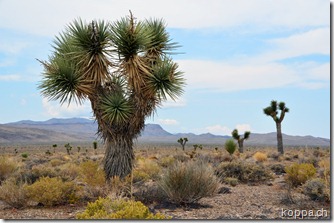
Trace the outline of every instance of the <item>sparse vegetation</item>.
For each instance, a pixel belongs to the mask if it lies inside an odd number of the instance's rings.
[[[189,161],[188,163],[177,162],[172,166],[166,169],[161,178],[159,184],[162,189],[166,194],[171,201],[178,204],[185,204],[194,203],[201,199],[201,198],[214,195],[217,192],[219,184],[213,170],[208,163],[202,162]]]

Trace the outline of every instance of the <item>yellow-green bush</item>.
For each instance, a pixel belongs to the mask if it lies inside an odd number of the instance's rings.
[[[52,178],[48,177],[41,177],[40,179],[31,185],[25,187],[27,194],[28,198],[34,201],[42,204],[45,206],[53,206],[59,204],[74,202],[76,192],[80,189],[72,182],[63,182],[61,178],[59,177]]]
[[[99,163],[91,160],[84,162],[79,165],[80,170],[79,171],[81,180],[82,180],[87,184],[90,186],[104,186],[105,184],[105,175],[103,169],[99,167]]]
[[[27,201],[26,191],[23,184],[19,182],[18,184],[14,178],[10,178],[6,180],[5,180],[0,187],[0,199],[9,205],[15,208],[21,208],[27,205]]]
[[[160,166],[165,167],[171,166],[175,161],[176,159],[172,156],[165,156],[166,157],[162,157],[160,160],[159,158],[159,162]]]
[[[313,177],[316,173],[316,169],[312,164],[308,163],[304,163],[298,164],[299,163],[295,163],[291,165],[286,167],[285,169],[286,173],[286,180],[291,186],[295,187],[299,186],[303,184],[308,180]]]
[[[167,217],[159,213],[155,214],[151,213],[145,205],[138,201],[120,199],[112,200],[108,198],[100,198],[92,203],[88,203],[86,210],[82,213],[77,214],[77,219],[168,219]]]

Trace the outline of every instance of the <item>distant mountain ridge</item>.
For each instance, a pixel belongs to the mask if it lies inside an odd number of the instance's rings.
[[[67,142],[90,142],[97,139],[96,133],[97,131],[97,123],[93,120],[82,118],[74,118],[64,119],[54,118],[46,121],[37,121],[25,120],[4,124],[0,124],[0,143],[12,144],[15,143],[27,143],[31,144],[38,143]],[[201,134],[197,135],[193,133],[181,133],[173,134],[166,131],[159,124],[146,124],[141,136],[138,138],[138,142],[143,143],[162,143],[177,144],[176,140],[182,137],[187,137],[189,140],[188,144],[209,144],[222,145],[230,136],[215,135],[210,133]],[[310,136],[292,136],[283,134],[284,145],[289,146],[330,146],[330,139]],[[263,134],[255,133],[251,133],[250,138],[245,143],[245,145],[258,145],[271,146],[276,145],[276,132]]]

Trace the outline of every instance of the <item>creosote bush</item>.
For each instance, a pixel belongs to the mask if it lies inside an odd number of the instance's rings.
[[[297,164],[299,163],[294,163],[291,165],[286,167],[285,170],[287,174],[286,175],[286,179],[287,183],[291,185],[293,187],[297,187],[303,184],[308,180],[312,178],[316,173],[316,168],[312,165],[314,164],[305,163]]]
[[[76,215],[77,219],[167,219],[169,218],[159,213],[155,214],[151,213],[145,205],[138,201],[120,199],[112,200],[108,198],[100,198],[93,202],[88,204],[85,211]]]
[[[218,191],[219,182],[213,171],[212,167],[207,163],[202,161],[189,161],[184,163],[177,161],[171,166],[166,169],[159,182],[159,186],[165,193],[171,202],[179,204],[187,204],[196,202],[202,198],[214,195]]]
[[[28,198],[45,206],[52,206],[60,204],[70,203],[76,200],[75,195],[80,188],[72,182],[64,182],[58,177],[53,178],[45,177],[41,177],[40,179],[31,185],[25,187],[27,194]]]

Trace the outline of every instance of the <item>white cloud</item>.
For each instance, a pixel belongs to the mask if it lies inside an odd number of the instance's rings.
[[[248,124],[237,124],[235,128],[237,129],[239,134],[242,134],[247,131],[251,131],[251,126]]]
[[[214,125],[212,126],[208,126],[204,128],[205,130],[206,131],[212,134],[219,135],[230,135],[232,131],[231,129],[225,126],[218,125]]]
[[[44,35],[53,35],[58,32],[69,22],[76,18],[81,17],[89,21],[93,19],[103,19],[114,20],[129,14],[130,9],[138,19],[153,17],[164,18],[170,27],[185,28],[197,28],[224,27],[243,26],[261,29],[272,29],[284,27],[291,28],[300,27],[329,25],[329,2],[326,0],[280,0],[278,4],[276,0],[237,0],[233,1],[227,0],[215,0],[201,1],[185,0],[181,1],[175,0],[171,0],[162,6],[153,0],[139,1],[133,0],[113,1],[95,0],[73,0],[69,1],[61,0],[56,1],[50,0],[41,1],[37,0],[22,1],[14,0],[2,0],[0,3],[0,27],[14,28]]]
[[[21,76],[16,74],[10,74],[8,75],[0,75],[0,81],[17,81],[21,80]]]
[[[163,102],[162,103],[161,107],[164,108],[169,108],[180,107],[184,107],[186,104],[186,100],[182,97],[178,98],[175,100],[174,100],[169,97],[167,97],[167,100]]]
[[[180,123],[176,120],[172,119],[160,119],[158,120],[159,124],[168,125],[177,125]]]
[[[272,63],[257,65],[246,64],[242,65],[234,65],[223,62],[196,60],[181,60],[178,61],[180,68],[185,72],[185,76],[187,80],[187,84],[193,88],[208,89],[212,89],[222,91],[232,91],[252,89],[271,88],[280,87],[293,84],[299,82],[301,78],[296,71],[284,65],[276,63]]]
[[[259,62],[265,62],[285,59],[302,56],[315,54],[330,55],[330,28],[320,28],[305,32],[292,35],[284,38],[273,39],[267,41],[270,46],[273,49],[268,52],[251,59],[252,63]]]
[[[78,105],[74,103],[68,105],[65,103],[62,105],[58,104],[60,103],[56,101],[48,101],[48,99],[44,98],[42,100],[42,105],[46,115],[49,117],[84,117],[89,116],[88,114],[90,113],[91,109],[88,102],[85,103],[81,105]]]

